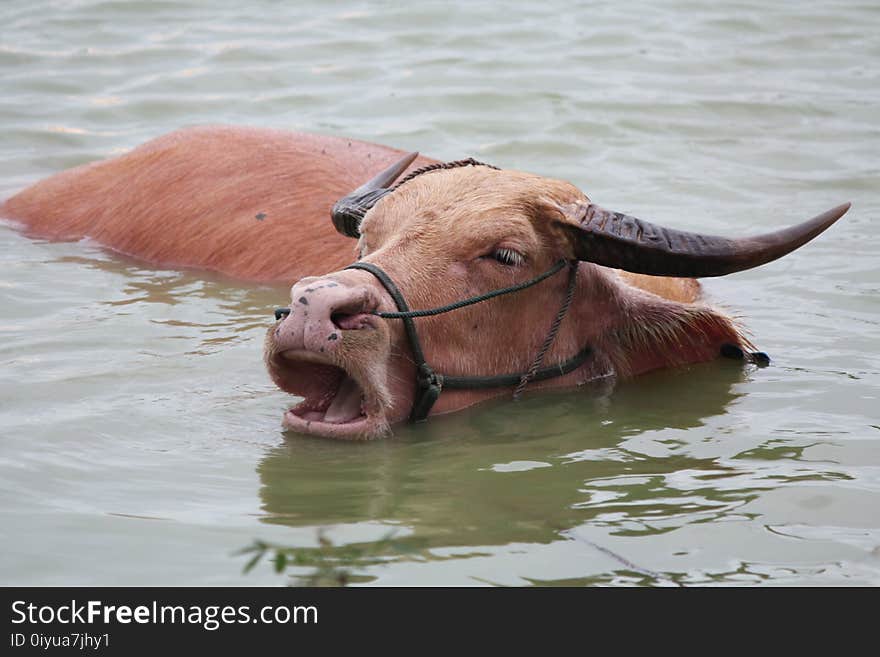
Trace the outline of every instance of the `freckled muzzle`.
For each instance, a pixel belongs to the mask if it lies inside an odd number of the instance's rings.
[[[330,354],[340,349],[342,331],[347,331],[377,328],[378,318],[373,314],[379,306],[379,299],[373,290],[366,286],[351,286],[329,278],[316,279],[310,278],[296,283],[291,290],[291,308],[276,311],[276,318],[285,317],[275,328],[276,343],[284,350],[302,350],[324,354]]]
[[[373,313],[380,303],[376,293],[368,287],[328,278],[305,278],[292,287],[291,307],[275,315],[280,319],[267,333],[265,355],[266,364],[274,382],[283,390],[304,399],[284,414],[284,426],[294,430],[339,438],[368,438],[381,434],[387,426],[384,413],[390,402],[385,383],[389,337],[387,328]]]

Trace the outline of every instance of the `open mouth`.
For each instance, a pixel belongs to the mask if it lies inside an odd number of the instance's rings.
[[[286,428],[296,431],[334,437],[358,439],[373,437],[385,423],[383,415],[374,409],[377,405],[366,386],[356,377],[341,367],[330,363],[312,352],[299,350],[289,350],[276,355],[276,364],[283,377],[283,389],[304,399],[284,413],[283,424]]]

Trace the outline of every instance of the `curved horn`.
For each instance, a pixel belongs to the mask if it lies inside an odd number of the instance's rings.
[[[418,152],[411,152],[378,174],[372,179],[338,201],[334,204],[331,215],[333,223],[337,231],[346,236],[356,238],[360,236],[359,227],[360,223],[366,213],[379,199],[390,191],[388,187],[403,173],[418,156]]]
[[[624,214],[611,212],[592,204],[579,203],[562,208],[563,213],[569,221],[560,222],[564,228],[573,233],[574,252],[578,259],[641,274],[695,278],[725,275],[759,266],[784,256],[817,236],[845,214],[850,207],[850,203],[845,203],[800,224],[774,232],[746,238],[734,239],[668,229]]]

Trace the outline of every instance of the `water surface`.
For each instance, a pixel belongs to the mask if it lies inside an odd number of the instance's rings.
[[[360,581],[381,584],[879,584],[880,572],[880,276],[875,233],[880,202],[880,7],[874,3],[662,3],[571,6],[554,1],[514,9],[507,3],[237,3],[7,0],[0,9],[0,197],[61,169],[117,154],[180,126],[209,123],[259,125],[351,136],[451,159],[470,157],[573,181],[603,205],[686,229],[741,235],[793,223],[848,199],[855,205],[844,220],[810,246],[770,266],[705,283],[711,298],[742,318],[774,365],[760,370],[719,362],[646,376],[628,383],[488,404],[365,445],[282,435],[279,418],[291,400],[272,386],[260,363],[262,333],[285,288],[246,285],[200,272],[160,270],[106,251],[92,242],[52,243],[25,238],[7,224],[0,231],[0,584],[281,584],[289,581],[264,564],[245,576],[236,551],[256,539],[313,548],[321,531],[336,546],[370,549],[388,535],[409,551],[393,550],[378,564],[352,567]]]

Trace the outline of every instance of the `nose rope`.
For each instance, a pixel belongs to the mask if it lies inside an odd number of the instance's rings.
[[[493,291],[434,309],[415,311],[410,310],[400,290],[381,268],[371,263],[357,262],[346,268],[364,270],[375,276],[391,296],[398,308],[398,312],[374,312],[380,317],[390,319],[402,319],[409,340],[417,368],[417,389],[410,417],[411,422],[424,421],[443,389],[485,389],[517,385],[513,398],[518,398],[528,383],[558,377],[574,371],[587,361],[593,351],[587,346],[569,360],[554,366],[540,368],[541,363],[554,342],[563,319],[569,309],[574,293],[578,263],[560,260],[549,270],[526,282]],[[444,375],[436,372],[427,362],[413,319],[447,312],[499,296],[516,292],[537,284],[562,270],[567,264],[570,269],[566,295],[540,350],[529,369],[525,373],[490,376],[461,377]]]
[[[393,192],[409,181],[423,174],[439,170],[444,170],[468,166],[484,166],[491,169],[500,170],[497,166],[478,161],[471,157],[450,162],[430,164],[414,170],[408,174],[394,185],[388,192]]]
[[[577,261],[573,261],[570,265],[570,269],[568,283],[565,297],[562,305],[554,320],[542,346],[529,369],[522,377],[513,394],[513,399],[518,400],[529,382],[534,378],[540,367],[546,354],[550,349],[555,341],[560,326],[563,319],[567,313],[573,298],[576,281],[576,274],[578,265]]]
[[[551,269],[536,277],[525,282],[496,290],[443,306],[431,309],[413,311],[409,310],[397,312],[373,312],[373,314],[386,319],[400,319],[433,316],[455,310],[500,296],[522,290],[537,284],[557,273],[567,265],[567,261],[561,259]],[[364,269],[376,275],[371,269],[355,265],[367,263],[356,263],[348,268],[355,268]],[[387,284],[382,281],[386,288],[389,289]]]

